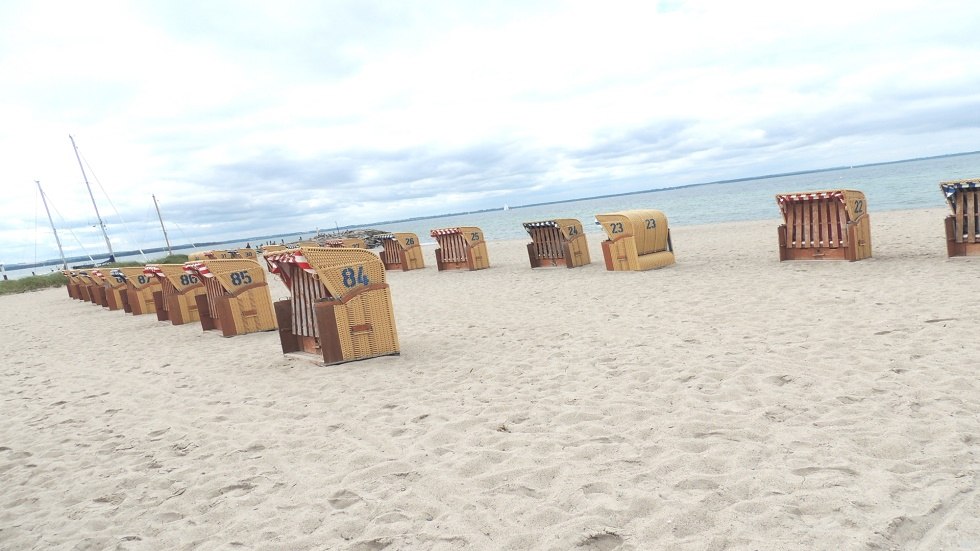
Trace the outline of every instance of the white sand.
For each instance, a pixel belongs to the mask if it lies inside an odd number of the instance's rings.
[[[777,262],[776,220],[673,229],[678,265],[644,273],[606,273],[596,235],[590,243],[594,264],[580,269],[530,270],[523,241],[490,242],[490,270],[437,273],[430,247],[425,271],[390,272],[402,355],[327,367],[282,357],[276,332],[225,338],[201,331],[199,324],[176,326],[71,300],[63,288],[0,298],[0,549],[31,549],[980,549],[980,293],[980,258],[946,259],[941,209],[871,214],[875,258],[858,262]],[[272,297],[286,296],[277,280]]]

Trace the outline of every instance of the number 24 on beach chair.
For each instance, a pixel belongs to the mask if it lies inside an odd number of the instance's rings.
[[[403,271],[424,268],[424,260],[418,237],[415,233],[393,233],[378,235],[377,237],[383,248],[380,256],[386,270],[399,269]]]
[[[435,251],[437,267],[438,271],[457,269],[479,270],[489,267],[489,262],[486,244],[482,230],[477,227],[456,227],[454,228],[431,229],[430,235],[435,238],[439,247]]]
[[[642,271],[660,268],[674,264],[675,260],[666,216],[660,210],[633,210],[607,214],[597,214],[595,218],[605,231],[609,238],[601,243],[606,269],[610,271]]]
[[[523,225],[533,241],[527,245],[530,264],[532,268],[563,266],[570,268],[586,265],[591,262],[587,241],[581,222],[575,219],[557,219],[553,220],[523,223]]]
[[[173,325],[179,325],[200,320],[195,296],[206,293],[204,286],[196,276],[185,273],[181,264],[159,264],[145,266],[144,273],[158,278],[161,284],[161,290],[154,293],[154,301],[157,311],[158,321],[170,320]]]
[[[276,329],[275,318],[264,270],[256,261],[247,259],[213,259],[215,260],[190,261],[184,264],[184,272],[202,281],[207,293],[195,296],[198,312],[203,330],[217,329],[226,337],[249,333]]]
[[[961,256],[980,256],[980,177],[975,179],[941,182],[940,187],[952,211],[945,219],[945,228],[948,257]]]
[[[385,269],[379,257],[367,250],[317,247],[302,247],[264,254],[271,272],[279,275],[290,291],[290,299],[274,303],[283,353],[312,355],[322,358],[324,364],[328,365],[386,355],[398,355],[399,349],[389,285],[385,282]]]
[[[789,260],[819,260],[823,259],[855,261],[871,257],[870,219],[864,194],[854,190],[831,190],[798,193],[778,194],[776,199],[785,221],[778,229],[780,261]]]

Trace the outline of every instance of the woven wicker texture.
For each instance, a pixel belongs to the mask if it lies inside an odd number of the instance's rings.
[[[124,274],[126,280],[127,286],[132,289],[142,289],[148,287],[159,287],[160,283],[158,278],[143,272],[144,267],[122,267],[117,269]]]
[[[272,330],[277,327],[271,299],[264,271],[256,260],[242,259],[217,259],[200,261],[209,277],[198,271],[199,278],[204,282],[208,298],[209,315],[220,320],[220,327],[225,336]],[[184,266],[194,269],[199,263],[189,262]],[[227,300],[227,309],[221,304]]]
[[[607,214],[599,214],[595,217],[600,223],[610,239],[614,241],[621,238],[629,236],[634,237],[636,254],[640,256],[648,254],[667,250],[669,232],[666,215],[662,212],[655,210],[633,210]]]
[[[316,272],[320,280],[333,298],[342,298],[364,286],[385,283],[385,270],[383,264],[378,256],[368,250],[319,247],[302,247],[297,249],[307,260],[310,265]]]

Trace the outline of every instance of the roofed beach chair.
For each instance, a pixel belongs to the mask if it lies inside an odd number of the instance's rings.
[[[62,272],[65,276],[67,280],[66,286],[69,297],[78,300],[82,300],[80,289],[79,290],[80,283],[74,271],[70,270],[63,270]]]
[[[973,179],[941,182],[940,187],[952,211],[945,219],[945,228],[948,257],[961,256],[980,256],[980,178]]]
[[[338,248],[351,248],[366,249],[366,241],[362,238],[350,237],[348,238],[344,238],[328,239],[323,242],[323,247]]]
[[[104,282],[103,285],[106,298],[106,305],[110,311],[115,310],[120,310],[129,311],[128,300],[126,293],[127,286],[125,276],[116,268],[102,270]]]
[[[76,272],[76,276],[81,283],[82,296],[86,300],[96,305],[103,306],[105,300],[101,277],[94,274],[95,269],[87,269]]]
[[[197,295],[206,294],[206,289],[198,277],[185,273],[181,264],[149,264],[144,267],[144,273],[155,276],[160,280],[161,290],[154,293],[154,303],[156,307],[158,320],[163,321],[170,320],[173,325],[179,325],[200,320],[196,299]]]
[[[606,232],[608,239],[601,243],[606,269],[610,271],[643,271],[665,267],[676,263],[666,216],[663,212],[656,210],[631,210],[614,213],[595,215],[596,220]]]
[[[872,256],[870,229],[870,219],[864,194],[855,190],[827,190],[810,192],[779,194],[775,196],[785,222],[778,228],[780,261],[789,260],[841,260],[856,261]]]
[[[290,299],[274,303],[283,354],[298,354],[320,358],[327,365],[400,353],[389,285],[385,281],[385,269],[379,257],[366,250],[317,247],[301,247],[264,254],[270,271],[280,276],[290,292]]]
[[[382,234],[377,236],[383,248],[380,256],[386,270],[399,269],[403,271],[424,268],[424,260],[418,237],[415,233],[396,233]]]
[[[191,261],[184,264],[184,272],[196,277],[203,283],[207,293],[196,296],[197,308],[202,327],[205,331],[217,329],[226,337],[249,333],[277,329],[269,290],[264,271],[257,261],[248,259],[213,259],[215,260]]]
[[[532,268],[543,267],[564,266],[570,268],[586,265],[591,262],[586,238],[581,221],[574,219],[557,219],[552,220],[533,222],[527,222],[522,225],[531,237],[532,241],[527,247],[530,264]]]
[[[157,311],[154,300],[154,293],[162,291],[160,279],[154,275],[144,273],[144,267],[121,267],[117,269],[125,277],[126,285],[127,303],[129,307],[128,312],[137,315],[149,314]]]
[[[457,269],[479,270],[489,268],[489,260],[483,232],[477,227],[456,227],[452,228],[432,229],[430,235],[435,238],[439,247],[435,251],[437,267],[438,271]]]

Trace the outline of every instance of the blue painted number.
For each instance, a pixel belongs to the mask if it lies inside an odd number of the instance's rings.
[[[357,269],[356,276],[353,268],[351,267],[344,268],[341,272],[344,287],[352,288],[358,285],[369,285],[369,278],[364,273],[363,266],[358,266]]]

